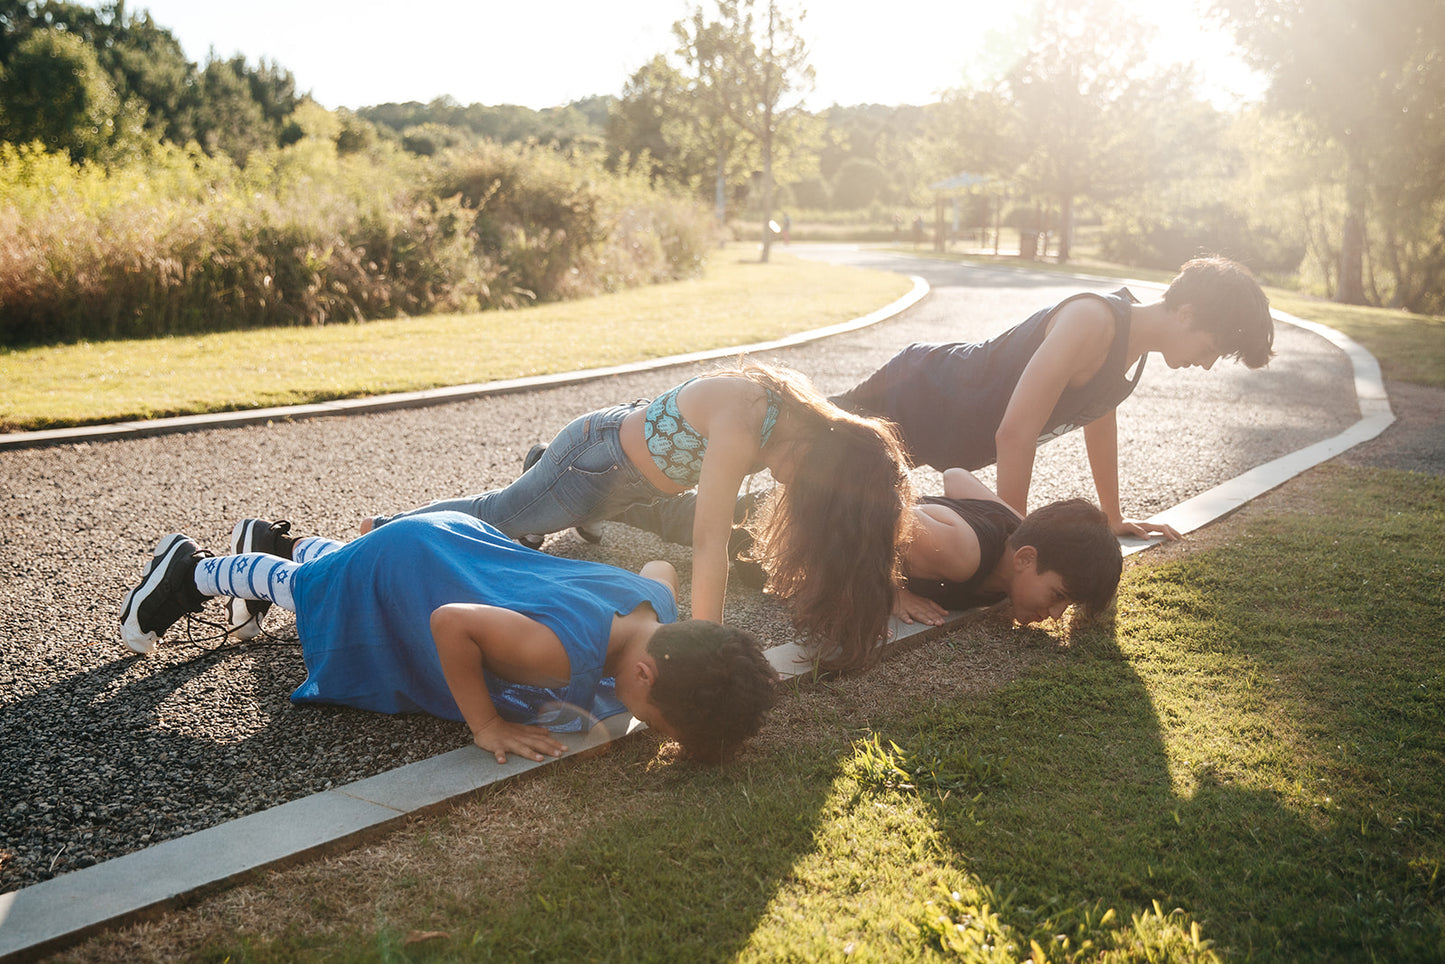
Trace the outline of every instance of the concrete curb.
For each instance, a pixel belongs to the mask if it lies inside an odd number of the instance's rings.
[[[596,751],[600,746],[638,731],[643,726],[624,714],[605,721],[588,734],[558,736],[569,748],[564,757],[539,763],[515,759],[503,766],[476,747],[465,747],[159,844],[0,896],[0,960],[33,960],[109,927],[150,918],[261,870],[354,845],[414,817],[501,781],[521,777],[543,766]],[[0,450],[125,439],[304,418],[354,414],[442,404],[488,395],[525,391],[798,345],[857,330],[886,321],[922,300],[930,291],[927,281],[913,276],[911,292],[878,310],[856,319],[762,343],[684,354],[611,367],[330,403],[2,435]],[[919,626],[909,631],[938,630]]]
[[[759,343],[701,351],[600,368],[320,403],[45,430],[0,434],[0,450],[133,438],[309,418],[379,412],[438,405],[486,396],[521,392],[585,382],[608,376],[655,370],[693,362],[736,357],[740,355],[795,346],[872,326],[895,316],[925,298],[931,288],[923,278],[914,275],[910,292],[881,309],[856,319]]]
[[[466,747],[244,817],[0,896],[0,960],[33,960],[109,927],[153,917],[259,871],[350,846],[503,780],[521,777],[551,763],[514,760],[503,766],[475,747]],[[929,291],[927,283],[916,276],[911,294],[863,318],[765,343],[671,357],[621,366],[335,403],[0,436],[0,449],[136,437],[288,419],[434,405],[488,394],[520,391],[800,344],[885,321],[921,300]],[[1333,329],[1276,312],[1275,319],[1308,329],[1343,349],[1352,362],[1362,419],[1341,434],[1251,470],[1153,517],[1185,533],[1218,519],[1296,475],[1380,434],[1394,419],[1377,362],[1362,346]],[[605,721],[588,735],[563,735],[568,760],[639,731],[642,725],[624,715]],[[940,627],[894,622],[890,652],[906,651],[975,619],[971,613],[955,613]],[[782,676],[807,678],[816,672],[812,655],[790,643],[768,649],[768,658]],[[1140,551],[1161,540],[1120,539],[1126,554]],[[1119,285],[1159,287],[1151,282],[1120,280]]]

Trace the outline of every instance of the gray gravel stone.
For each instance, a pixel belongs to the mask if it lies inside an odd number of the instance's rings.
[[[118,640],[117,609],[159,537],[180,530],[222,553],[234,521],[249,516],[291,519],[299,532],[348,538],[362,517],[504,484],[514,478],[525,450],[586,410],[655,393],[710,365],[690,365],[574,386],[420,409],[121,441],[0,452],[0,767],[0,892],[8,890],[467,744],[465,726],[421,716],[385,716],[340,708],[291,706],[287,696],[304,678],[292,622],[274,611],[267,627],[283,640],[217,647],[175,633],[150,657],[130,656]],[[1170,371],[1155,357],[1135,395],[1120,410],[1121,480],[1125,513],[1145,517],[1288,451],[1336,434],[1358,418],[1347,359],[1320,338],[1283,326],[1274,363],[1259,373],[1226,362],[1211,373]],[[1110,290],[1118,284],[1082,284],[1055,276],[952,265],[838,248],[810,252],[816,256],[922,274],[935,286],[931,297],[895,321],[766,357],[809,374],[827,392],[846,390],[911,340],[977,340],[1015,324],[1037,308],[1080,289]],[[552,537],[548,550],[635,568],[650,558],[666,558],[688,579],[689,551],[611,523],[601,546],[586,545],[569,532]],[[1093,492],[1078,433],[1049,445],[1037,459],[1033,503]],[[736,585],[728,597],[729,618],[779,643],[793,639],[780,606]],[[937,488],[935,473],[920,472],[920,485]]]

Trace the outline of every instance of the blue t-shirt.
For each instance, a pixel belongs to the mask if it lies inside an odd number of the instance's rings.
[[[447,603],[477,603],[509,609],[537,620],[557,634],[570,660],[570,678],[566,687],[535,688],[487,676],[489,689],[503,719],[565,730],[585,729],[598,719],[624,711],[602,674],[613,618],[648,604],[662,623],[677,621],[677,605],[665,584],[609,565],[553,556],[516,544],[487,523],[455,511],[399,518],[297,569],[294,585],[298,630],[308,677],[291,697],[294,702],[336,703],[384,713],[423,712],[446,719],[463,720],[446,683],[430,630],[431,612]]]

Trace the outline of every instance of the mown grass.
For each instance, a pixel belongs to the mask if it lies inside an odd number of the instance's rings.
[[[550,767],[534,780],[506,785],[361,851],[272,874],[161,922],[98,938],[74,953],[81,960],[183,957],[213,961],[366,960],[833,961],[1379,961],[1445,959],[1445,645],[1445,479],[1328,464],[1169,550],[1146,552],[1127,568],[1113,621],[1024,632],[988,620],[851,680],[797,686],[752,753],[714,772],[676,762],[647,735],[596,759]],[[1362,310],[1356,337],[1375,348],[1379,315]],[[1426,351],[1439,352],[1439,327],[1425,326]],[[1022,669],[995,672],[1000,653]]]
[[[802,685],[788,695],[758,749],[723,770],[705,770],[673,760],[650,736],[493,793],[360,852],[280,873],[149,927],[97,939],[76,955],[93,961],[177,951],[203,961],[363,960],[818,961],[1424,961],[1445,957],[1445,653],[1439,633],[1445,565],[1445,480],[1327,465],[1180,546],[1129,565],[1113,621],[1025,632],[991,620],[850,681]],[[1024,668],[983,689],[974,684],[997,652],[1011,653]]]
[[[896,275],[802,260],[778,252],[767,265],[739,247],[716,253],[701,279],[655,285],[582,300],[515,310],[443,315],[309,328],[275,328],[162,339],[96,342],[0,352],[0,430],[12,431],[313,402],[573,370],[759,341],[847,320],[873,310],[907,292],[910,282]]]

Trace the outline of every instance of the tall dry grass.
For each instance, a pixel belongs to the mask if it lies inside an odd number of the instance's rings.
[[[564,299],[694,274],[713,243],[711,220],[698,204],[652,190],[636,179],[611,175],[593,157],[563,157],[547,148],[483,146],[463,154],[421,159],[382,144],[366,153],[339,154],[331,138],[308,137],[295,144],[249,157],[244,168],[194,150],[160,147],[123,170],[75,165],[34,148],[0,145],[0,344],[13,346],[286,325],[315,325]]]

